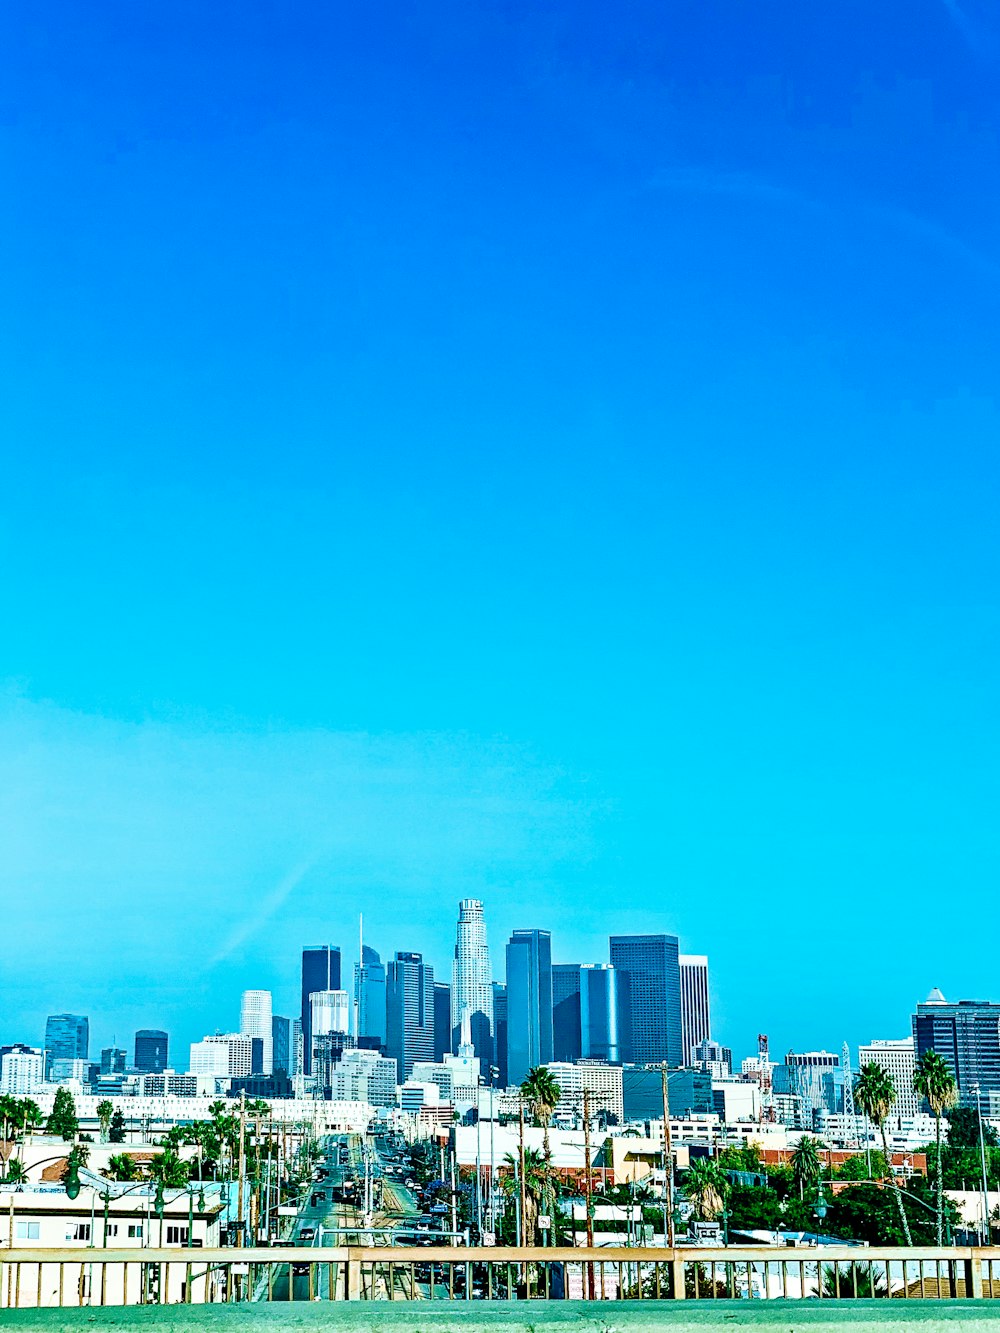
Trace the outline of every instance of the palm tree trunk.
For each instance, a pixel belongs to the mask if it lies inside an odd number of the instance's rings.
[[[936,1192],[937,1196],[936,1237],[938,1247],[943,1246],[943,1188],[942,1165],[941,1124],[941,1112],[937,1110],[935,1114],[936,1122],[936,1141],[937,1173]]]
[[[903,1202],[902,1194],[894,1187],[892,1167],[884,1120],[879,1125],[883,1144],[883,1148],[890,1181],[893,1186],[893,1192],[896,1198],[907,1247],[912,1247],[912,1240]]]

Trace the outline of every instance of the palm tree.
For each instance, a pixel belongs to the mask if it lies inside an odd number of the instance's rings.
[[[549,1130],[552,1114],[560,1099],[560,1089],[550,1070],[541,1065],[530,1070],[520,1086],[521,1096],[529,1106],[535,1122],[544,1129],[544,1153],[546,1158],[550,1158]]]
[[[6,1142],[10,1131],[17,1122],[17,1099],[7,1093],[0,1097],[0,1141]]]
[[[727,1180],[724,1172],[718,1163],[706,1158],[700,1158],[693,1161],[684,1175],[681,1184],[684,1195],[692,1205],[696,1213],[704,1220],[711,1220],[722,1214],[727,1187]]]
[[[914,1091],[928,1102],[936,1122],[936,1156],[937,1160],[936,1203],[936,1240],[939,1247],[943,1244],[943,1191],[941,1121],[943,1112],[957,1102],[957,1091],[955,1079],[950,1068],[940,1054],[933,1050],[927,1050],[921,1057],[917,1064],[913,1082]]]
[[[28,1177],[28,1172],[22,1161],[16,1158],[8,1160],[6,1167],[6,1172],[3,1178],[7,1183],[16,1184],[22,1184],[27,1183]]]
[[[892,1175],[891,1160],[886,1131],[886,1120],[896,1099],[896,1091],[892,1075],[879,1065],[873,1062],[864,1065],[854,1082],[854,1103],[868,1119],[879,1128],[889,1174]],[[912,1246],[912,1240],[901,1193],[893,1187],[907,1247]]]
[[[96,1110],[99,1121],[101,1138],[102,1142],[106,1142],[109,1133],[110,1125],[114,1112],[114,1105],[110,1100],[105,1099],[98,1103]]]
[[[120,1182],[134,1181],[139,1173],[135,1159],[126,1153],[111,1155],[102,1174],[109,1179]]]
[[[187,1185],[190,1177],[190,1168],[187,1162],[179,1158],[176,1152],[171,1148],[167,1148],[155,1156],[149,1164],[149,1174],[152,1179],[161,1181],[165,1187],[181,1187]]]
[[[524,1232],[530,1243],[536,1243],[537,1219],[543,1209],[551,1215],[555,1210],[556,1191],[554,1177],[548,1158],[529,1147],[524,1153],[524,1170],[525,1204]],[[515,1154],[508,1154],[504,1161],[505,1171],[501,1179],[501,1188],[511,1199],[519,1196],[518,1159]]]
[[[821,1176],[821,1165],[819,1151],[819,1141],[815,1138],[803,1134],[795,1148],[791,1161],[793,1178],[799,1189],[800,1199],[804,1199],[804,1191],[813,1187]]]

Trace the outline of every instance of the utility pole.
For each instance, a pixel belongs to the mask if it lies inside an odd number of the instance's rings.
[[[246,1113],[245,1100],[245,1090],[241,1090],[240,1098],[239,1127],[238,1201],[237,1246],[244,1247],[244,1186],[245,1164],[245,1117]]]
[[[452,1243],[455,1243],[455,1233],[457,1233],[457,1200],[456,1171],[455,1167],[456,1155],[454,1147],[452,1147],[450,1157],[450,1186]]]
[[[667,1066],[665,1062],[661,1068],[662,1087],[663,1137],[664,1198],[666,1206],[666,1237],[669,1248],[675,1248],[675,1232],[673,1198],[673,1159],[670,1120]]]
[[[525,1233],[526,1229],[526,1196],[525,1173],[524,1122],[524,1115],[523,1098],[519,1097],[519,1188],[520,1210],[518,1242],[522,1247],[526,1245]]]
[[[583,1105],[585,1148],[585,1189],[586,1235],[587,1246],[590,1251],[594,1246],[592,1188],[590,1141],[590,1111],[589,1090],[585,1089],[583,1093]],[[593,1261],[587,1263],[587,1275],[588,1299],[595,1300],[595,1278]]]

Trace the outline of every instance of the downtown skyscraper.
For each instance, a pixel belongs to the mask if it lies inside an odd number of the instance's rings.
[[[494,1061],[493,985],[482,901],[471,899],[460,900],[451,988],[451,1051],[457,1051],[463,1019],[468,1017],[472,1043],[483,1070],[487,1072]]]
[[[386,1023],[387,1029],[386,1054],[397,1061],[398,1078],[401,1083],[410,1077],[415,1061],[432,1062],[434,1058],[434,983],[433,966],[424,963],[422,955],[416,952],[398,951],[386,967]]]
[[[261,1072],[266,1075],[273,1074],[273,1039],[272,1018],[273,1014],[272,995],[270,991],[255,989],[243,991],[241,1002],[240,1023],[240,1033],[261,1040]]]
[[[305,947],[302,953],[301,989],[301,1007],[300,1016],[303,1046],[302,1056],[303,1064],[302,1073],[311,1073],[312,1037],[310,996],[315,993],[340,989],[341,982],[341,953],[339,947],[324,945]]]
[[[550,931],[534,930],[514,930],[506,947],[507,1009],[507,1076],[510,1084],[520,1084],[532,1067],[552,1061],[553,1055],[553,1000]]]
[[[673,1067],[684,1065],[686,1057],[682,1050],[679,956],[678,939],[673,934],[610,936],[610,961],[622,975],[622,1000],[627,1009],[627,1018],[622,1035],[622,1059],[627,1063],[645,1064],[666,1062]]]
[[[679,970],[682,1040],[682,1060],[684,1064],[692,1063],[692,1051],[704,1041],[711,1039],[709,992],[708,959],[705,955],[679,955]]]

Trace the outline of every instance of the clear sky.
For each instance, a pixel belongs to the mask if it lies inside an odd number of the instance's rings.
[[[422,948],[447,975],[458,897],[484,898],[496,964],[511,927],[551,927],[558,960],[605,960],[609,931],[671,930],[712,959],[718,1034],[744,1054],[766,1030],[776,1050],[900,1035],[925,992],[1000,998],[994,933],[998,869],[998,365],[1000,298],[1000,11],[992,0],[735,0],[332,2],[32,4],[11,0],[0,17],[0,274],[0,680],[0,1039],[40,1040],[46,1012],[89,1012],[95,1046],[149,1024],[186,1041],[236,1024],[242,987],[273,987],[279,1012],[293,1009],[299,946],[329,940],[353,950],[359,910],[375,948]]]

